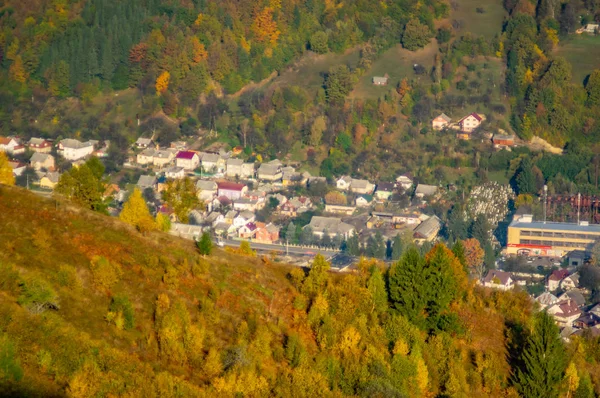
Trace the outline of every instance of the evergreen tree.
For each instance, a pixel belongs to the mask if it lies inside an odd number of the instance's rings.
[[[588,105],[593,106],[600,104],[600,69],[596,69],[589,76],[585,86],[588,94]]]
[[[427,302],[427,281],[430,277],[429,272],[425,265],[425,261],[420,255],[416,248],[410,247],[402,256],[400,260],[391,267],[388,279],[390,300],[394,309],[402,315],[406,316],[408,320],[418,326],[423,327],[425,323],[425,309]]]
[[[120,220],[136,227],[140,232],[144,233],[157,228],[157,225],[154,221],[149,211],[141,192],[138,188],[135,188],[133,192],[124,205],[122,210],[119,216]]]
[[[8,159],[5,153],[0,151],[0,184],[9,185],[15,185],[15,178],[13,174],[12,168],[9,163]]]
[[[79,167],[75,167],[67,172],[62,174],[55,189],[56,192],[65,196],[80,206],[93,210],[101,212],[105,212],[106,206],[103,199],[106,183],[102,177],[104,170],[102,163],[96,158],[92,158],[87,162]]]
[[[296,227],[293,222],[290,222],[287,228],[285,237],[287,242],[291,243],[295,243],[296,241]]]
[[[515,181],[517,188],[518,194],[533,194],[537,193],[537,189],[535,176],[533,172],[533,166],[531,160],[526,156],[522,161],[520,166],[515,174]]]
[[[360,246],[359,242],[358,237],[355,232],[347,239],[346,244],[346,252],[351,255],[354,256],[359,256],[360,254]]]
[[[560,392],[560,387],[567,365],[565,348],[559,334],[559,330],[551,316],[542,311],[535,315],[533,332],[528,338],[521,356],[521,365],[515,372],[515,385],[523,397],[543,397],[547,398],[558,397]]]
[[[463,240],[468,237],[468,223],[465,219],[464,210],[461,205],[454,205],[449,215],[448,220],[447,227],[447,231],[446,235],[450,241]]]
[[[196,242],[196,244],[198,248],[201,255],[206,256],[211,254],[213,247],[212,239],[211,238],[209,233],[207,232],[203,232],[203,233],[200,240]]]
[[[490,236],[489,236],[491,228],[487,218],[484,214],[479,214],[476,218],[471,225],[470,230],[470,236],[478,240],[481,246],[481,247],[485,247],[490,241]]]
[[[391,258],[394,261],[398,261],[402,255],[402,254],[404,250],[402,240],[400,234],[397,234],[394,238],[392,243]]]
[[[590,377],[587,372],[580,380],[577,388],[574,393],[573,398],[595,398],[595,395],[592,382]]]
[[[452,248],[453,253],[463,266],[463,267],[467,268],[467,262],[465,254],[465,248],[461,240],[457,240],[459,241],[456,241]]]
[[[388,303],[388,299],[385,282],[381,271],[378,267],[374,267],[367,283],[367,287],[370,293],[373,304],[372,307],[372,311],[374,310],[378,313],[382,313],[386,311]]]

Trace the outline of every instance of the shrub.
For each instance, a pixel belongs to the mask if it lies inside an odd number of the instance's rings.
[[[163,276],[163,282],[170,288],[175,289],[178,287],[179,281],[179,274],[178,270],[174,267],[173,266],[170,266],[166,267],[165,272]]]
[[[122,324],[123,328],[128,330],[135,328],[135,319],[134,310],[132,305],[129,299],[125,296],[114,296],[111,301],[109,308],[109,314],[117,314],[115,318],[118,318],[119,313],[122,318]],[[120,326],[116,321],[117,327]]]
[[[81,288],[81,282],[78,276],[75,268],[69,265],[64,264],[59,267],[59,271],[56,274],[55,279],[58,284],[63,287],[67,287],[73,289],[77,289]]]
[[[105,290],[109,290],[112,286],[118,282],[122,274],[121,268],[119,264],[113,263],[101,256],[95,256],[90,263],[90,269],[92,273],[93,283],[97,289]]]
[[[29,277],[20,283],[21,290],[21,294],[18,299],[18,303],[29,310],[32,314],[38,314],[50,309],[59,310],[58,295],[46,281],[38,277]]]

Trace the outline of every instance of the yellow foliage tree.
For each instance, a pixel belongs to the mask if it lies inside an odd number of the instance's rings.
[[[167,71],[163,71],[158,77],[156,80],[155,86],[157,94],[158,95],[162,94],[163,93],[168,89],[170,78],[170,73]]]
[[[4,152],[0,152],[0,184],[9,185],[15,185],[15,180],[12,169],[10,165],[7,157]]]
[[[92,273],[93,282],[96,287],[101,290],[109,290],[114,284],[118,282],[122,274],[122,271],[120,265],[112,262],[105,258],[100,256],[95,256],[90,263],[90,269]]]
[[[25,83],[28,76],[25,70],[21,56],[17,55],[14,60],[9,69],[9,75],[12,80],[21,83]]]
[[[122,210],[119,216],[120,220],[136,227],[140,232],[145,233],[151,230],[157,229],[157,224],[153,219],[149,211],[141,192],[138,188],[135,188],[128,200],[124,205]]]
[[[215,348],[211,348],[208,352],[204,361],[202,368],[203,374],[204,372],[205,377],[211,380],[218,376],[222,373],[222,365],[219,353]]]

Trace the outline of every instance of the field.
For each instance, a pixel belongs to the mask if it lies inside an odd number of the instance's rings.
[[[414,72],[413,64],[420,64],[428,70],[432,68],[435,54],[438,50],[437,42],[433,39],[430,44],[423,49],[415,52],[408,51],[399,44],[393,47],[381,55],[373,64],[370,70],[365,73],[359,80],[354,90],[351,94],[351,98],[376,98],[380,97],[390,90],[390,88],[395,88],[404,76],[410,80],[418,77]],[[372,84],[372,80],[373,76],[383,76],[389,74],[388,86],[376,86]],[[426,74],[419,77],[424,80],[431,81]]]
[[[331,67],[339,65],[347,65],[353,69],[359,61],[359,51],[356,49],[352,49],[343,54],[330,53],[322,55],[318,55],[311,53],[305,56],[282,72],[272,83],[273,86],[300,86],[308,90],[313,94],[324,84],[324,75],[328,72]]]
[[[600,68],[600,36],[595,36],[583,34],[569,36],[566,40],[562,41],[556,51],[556,55],[564,56],[572,65],[572,80],[576,83],[583,83],[584,79],[595,69]]]
[[[488,39],[492,38],[502,31],[502,26],[506,13],[501,0],[456,0],[450,4],[452,8],[450,20],[459,22],[460,26],[456,34],[458,36],[470,32],[478,36],[483,36]],[[482,13],[477,12],[477,9],[482,9]]]

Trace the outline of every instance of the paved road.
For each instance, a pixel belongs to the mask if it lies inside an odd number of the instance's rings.
[[[272,244],[268,244],[253,242],[249,242],[252,249],[262,251],[275,251],[292,254],[298,255],[302,255],[313,256],[320,253],[326,256],[332,256],[340,252],[334,250],[321,248],[309,248],[295,247],[291,246],[286,250],[286,245]],[[239,247],[241,240],[221,240],[226,246]]]

